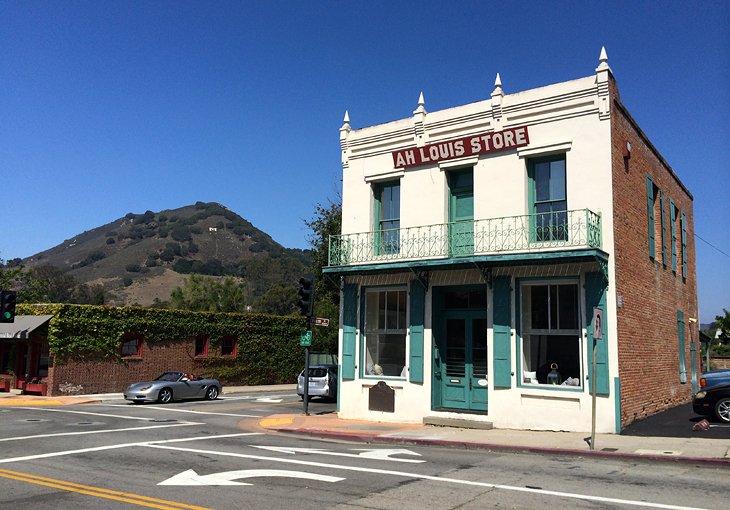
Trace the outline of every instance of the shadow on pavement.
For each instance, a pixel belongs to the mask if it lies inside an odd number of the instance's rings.
[[[719,439],[730,439],[730,424],[725,424],[714,418],[708,418],[710,425],[709,430],[699,431],[692,430],[693,426],[704,418],[693,412],[691,403],[680,405],[644,419],[634,422],[621,431],[621,435],[633,436],[658,437],[696,438]]]

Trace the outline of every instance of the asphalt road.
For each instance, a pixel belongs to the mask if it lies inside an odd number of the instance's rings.
[[[667,410],[647,418],[634,422],[621,431],[622,435],[653,437],[666,437],[722,439],[730,439],[730,424],[725,424],[714,418],[708,418],[710,425],[710,430],[693,431],[692,427],[706,417],[697,415],[693,412],[691,402]]]
[[[490,452],[432,447],[397,447],[326,441],[266,433],[256,424],[270,414],[302,412],[302,402],[292,395],[229,396],[213,402],[178,402],[167,405],[131,405],[121,400],[95,405],[54,407],[8,407],[0,409],[0,508],[65,509],[161,508],[166,509],[277,509],[374,508],[378,509],[565,508],[727,508],[727,468],[609,459]],[[335,404],[314,400],[309,404],[310,413],[332,412]]]

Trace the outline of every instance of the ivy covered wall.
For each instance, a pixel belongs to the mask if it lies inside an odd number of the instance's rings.
[[[115,307],[57,304],[40,305],[18,304],[17,315],[53,314],[48,327],[48,342],[55,370],[66,365],[88,364],[93,365],[103,364],[120,365],[130,364],[129,360],[121,356],[122,337],[127,333],[143,335],[145,347],[153,350],[182,344],[189,345],[197,335],[208,335],[211,349],[218,352],[222,337],[233,336],[237,341],[236,355],[232,357],[211,356],[195,359],[195,365],[200,374],[218,378],[225,384],[243,384],[247,385],[293,383],[304,364],[304,350],[299,344],[300,333],[305,326],[305,319],[297,316],[197,312],[129,307]],[[315,330],[312,352],[323,351]],[[145,363],[144,356],[136,364]]]

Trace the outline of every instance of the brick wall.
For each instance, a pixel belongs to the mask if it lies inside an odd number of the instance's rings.
[[[49,395],[63,395],[59,388],[62,385],[82,386],[78,393],[85,394],[122,392],[130,383],[154,379],[163,372],[170,370],[189,372],[199,375],[205,375],[205,370],[202,365],[203,358],[194,358],[194,339],[174,341],[152,346],[143,341],[141,356],[137,358],[127,358],[123,361],[89,362],[71,362],[50,367],[48,381]],[[208,357],[216,357],[221,355],[211,347]]]
[[[635,420],[688,401],[692,393],[692,371],[690,353],[690,337],[698,350],[696,369],[699,373],[700,354],[697,325],[689,322],[688,317],[697,317],[697,302],[693,210],[692,198],[620,102],[615,82],[611,79],[612,112],[611,116],[614,220],[616,295],[622,299],[622,306],[617,308],[619,372],[621,383],[621,421],[624,426]],[[666,268],[662,263],[661,240],[659,236],[655,261],[650,259],[649,254],[646,174],[665,194],[665,217],[669,220],[669,198],[673,199],[676,206],[686,214],[687,278],[683,279],[681,273],[681,249],[678,249],[677,274],[673,273],[671,261],[671,231],[667,220],[667,239],[668,259]],[[684,311],[687,383],[680,383],[677,311]],[[625,142],[631,143],[630,159],[624,160]],[[681,231],[678,227],[677,234],[681,241]],[[658,214],[655,221],[660,224],[661,220]]]

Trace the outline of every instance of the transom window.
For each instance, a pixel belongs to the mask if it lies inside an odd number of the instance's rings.
[[[552,241],[557,240],[564,241],[568,239],[567,222],[566,175],[565,155],[560,155],[554,157],[534,160],[530,161],[529,170],[529,175],[533,189],[531,198],[532,212],[535,216],[534,224],[535,232],[535,240],[540,241]]]
[[[366,375],[379,376],[405,377],[407,314],[406,310],[407,296],[406,289],[374,289],[366,291],[365,314],[365,342],[364,353],[365,359],[364,366]]]
[[[581,348],[579,324],[580,311],[578,283],[573,281],[554,283],[524,283],[521,287],[522,335],[522,383],[543,385],[550,384],[582,387],[581,360]]]

